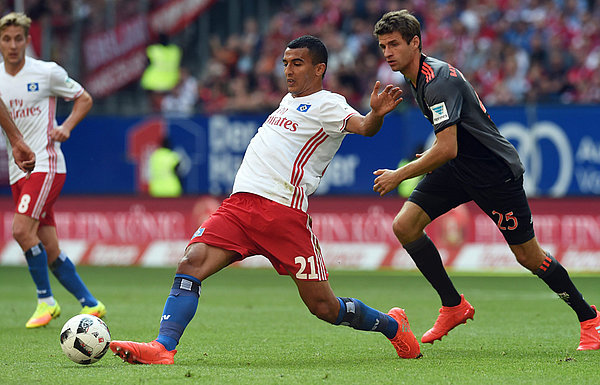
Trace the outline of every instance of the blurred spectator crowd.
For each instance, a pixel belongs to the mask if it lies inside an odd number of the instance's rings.
[[[458,67],[475,87],[486,105],[510,105],[528,103],[578,103],[587,104],[600,102],[600,7],[595,0],[494,0],[435,1],[415,0],[400,1],[356,0],[303,0],[293,6],[285,6],[272,17],[263,34],[254,19],[246,20],[243,33],[229,36],[225,41],[215,38],[211,39],[212,55],[208,67],[199,79],[199,109],[205,113],[266,110],[274,110],[285,90],[281,62],[282,52],[287,42],[303,34],[312,34],[321,37],[329,49],[329,63],[325,80],[327,88],[345,95],[353,106],[363,110],[368,108],[368,97],[375,80],[404,85],[406,94],[410,93],[400,73],[393,73],[383,59],[372,31],[375,23],[385,11],[405,8],[411,10],[422,23],[423,53],[449,62]]]
[[[423,52],[451,63],[462,71],[475,88],[486,105],[510,105],[530,103],[561,104],[590,104],[600,102],[600,3],[596,0],[345,0],[284,0],[266,25],[260,25],[254,18],[246,18],[241,33],[209,37],[210,57],[201,71],[191,66],[183,68],[182,83],[164,103],[163,109],[178,108],[205,114],[235,112],[267,112],[276,108],[286,90],[281,61],[284,48],[289,41],[303,34],[319,36],[329,48],[329,62],[325,82],[326,88],[344,95],[353,106],[360,110],[368,110],[368,98],[375,80],[402,85],[406,95],[411,94],[401,74],[392,72],[383,59],[372,31],[377,20],[388,10],[410,9],[422,24]],[[33,12],[41,12],[42,5],[54,15],[52,24],[68,24],[69,1],[29,1]],[[98,1],[82,0],[86,15],[77,16],[87,20],[84,27],[89,32],[100,31],[103,27],[100,18],[87,16],[103,14]],[[116,0],[119,18],[132,16],[141,11],[139,2]],[[68,39],[67,27],[57,32],[58,41]],[[157,6],[162,0],[146,0],[146,7]],[[407,97],[401,108],[411,105],[413,97]],[[69,44],[60,44],[61,49],[69,49]]]

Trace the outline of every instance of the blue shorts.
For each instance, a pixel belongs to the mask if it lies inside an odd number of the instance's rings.
[[[460,183],[449,166],[445,165],[427,175],[416,187],[408,199],[422,208],[429,217],[433,220],[461,204],[473,201],[494,221],[509,245],[520,245],[535,237],[531,212],[523,186],[523,176],[519,177],[491,187],[481,188],[476,188]]]

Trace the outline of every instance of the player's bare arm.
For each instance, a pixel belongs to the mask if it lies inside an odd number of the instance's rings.
[[[379,131],[383,123],[384,116],[396,108],[402,100],[402,90],[398,87],[389,84],[380,93],[381,84],[378,80],[374,86],[371,94],[370,103],[371,111],[365,116],[359,115],[355,115],[350,118],[348,122],[347,131],[365,136],[373,136]]]
[[[421,175],[425,174],[434,170],[457,156],[458,147],[456,133],[457,129],[457,125],[453,125],[436,134],[436,139],[432,146],[428,150],[421,154],[419,154],[415,160],[395,170],[383,169],[376,170],[373,174],[377,176],[374,181],[374,185],[373,190],[382,196],[396,188],[403,181]]]
[[[85,90],[74,102],[72,112],[65,120],[63,124],[50,131],[50,136],[54,141],[65,142],[70,136],[71,132],[87,114],[90,110],[93,104],[93,100],[90,94]]]
[[[6,106],[0,98],[0,126],[2,126],[11,145],[14,160],[18,167],[23,171],[29,173],[35,168],[35,154],[24,141],[21,133],[16,126],[13,121]]]

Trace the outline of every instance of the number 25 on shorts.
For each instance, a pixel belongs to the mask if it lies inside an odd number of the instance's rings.
[[[508,213],[504,214],[498,212],[494,210],[491,215],[498,216],[497,223],[497,227],[501,230],[515,230],[518,226],[518,222],[512,211]]]

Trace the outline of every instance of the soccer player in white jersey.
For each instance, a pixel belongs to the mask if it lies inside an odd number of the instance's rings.
[[[302,36],[289,43],[283,55],[283,65],[289,93],[284,97],[278,109],[268,117],[250,143],[235,179],[232,195],[224,201],[214,214],[203,223],[193,236],[178,266],[173,285],[164,308],[157,340],[147,343],[124,341],[111,341],[110,349],[127,362],[134,364],[173,364],[176,346],[184,330],[195,314],[202,281],[232,263],[253,255],[265,255],[280,274],[290,276],[297,286],[300,296],[313,315],[335,325],[347,325],[359,330],[376,331],[385,335],[392,343],[401,358],[416,358],[420,356],[420,347],[410,328],[404,309],[394,308],[386,314],[369,307],[357,299],[335,297],[328,281],[328,275],[317,239],[311,228],[311,219],[306,212],[308,207],[307,197],[315,191],[323,174],[348,132],[371,137],[380,130],[385,115],[402,101],[400,88],[389,85],[380,92],[380,83],[376,81],[370,100],[371,111],[364,117],[349,106],[343,96],[323,90],[323,79],[327,66],[327,50],[320,40],[312,36]]]
[[[27,329],[46,325],[60,314],[60,306],[53,296],[49,281],[48,267],[64,287],[75,296],[82,306],[81,313],[102,317],[106,312],[105,306],[91,294],[77,273],[74,265],[60,249],[55,224],[53,206],[63,186],[66,175],[65,160],[60,148],[60,143],[66,141],[74,128],[85,116],[91,108],[93,102],[91,96],[76,82],[69,78],[65,70],[55,63],[42,61],[26,56],[25,51],[31,39],[28,31],[32,20],[22,13],[9,13],[0,19],[0,50],[3,60],[0,66],[0,96],[10,111],[12,118],[27,144],[35,153],[36,162],[32,174],[27,176],[11,161],[9,167],[11,188],[16,207],[13,223],[13,236],[24,252],[30,272],[37,289],[38,303],[36,310],[26,324]],[[57,96],[74,101],[72,112],[60,126],[55,119],[56,100]]]

